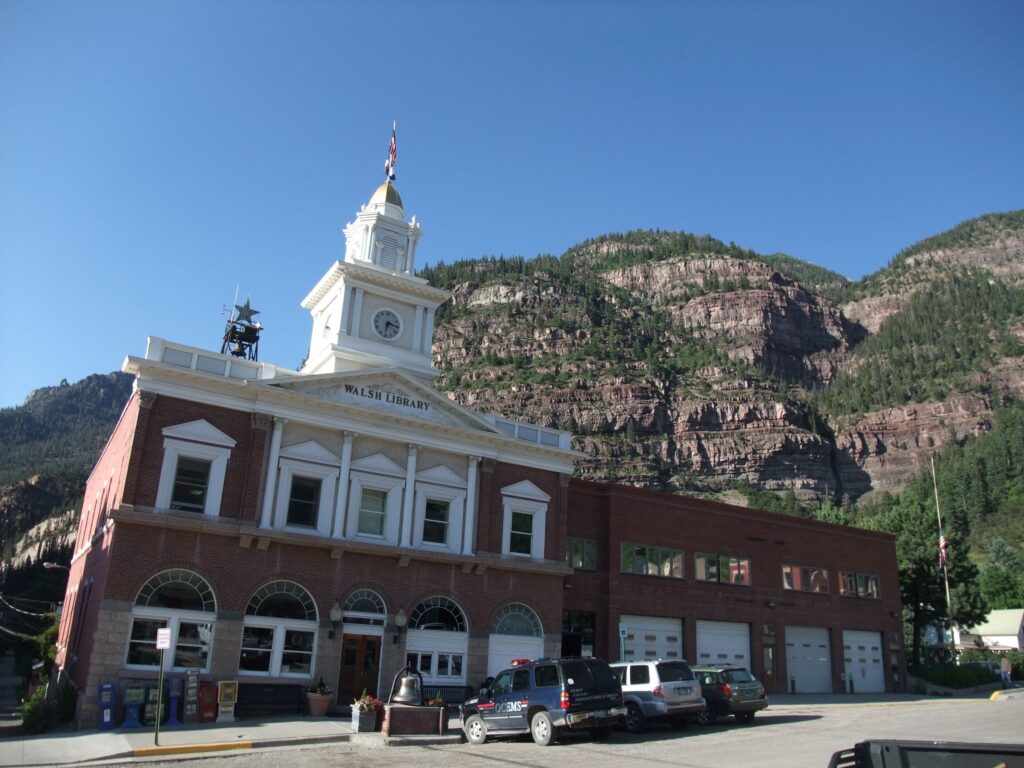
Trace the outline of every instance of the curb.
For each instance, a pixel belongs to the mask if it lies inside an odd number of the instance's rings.
[[[259,740],[243,740],[228,742],[215,742],[162,746],[155,746],[133,749],[124,756],[135,758],[212,752],[298,746],[349,742],[351,737],[347,734],[339,735],[271,739]]]

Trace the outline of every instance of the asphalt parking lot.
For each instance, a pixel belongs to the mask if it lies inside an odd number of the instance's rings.
[[[655,766],[686,766],[704,768],[745,765],[761,767],[826,768],[832,753],[867,739],[900,739],[1024,743],[1024,695],[1017,694],[992,701],[982,698],[853,703],[794,703],[768,708],[746,726],[728,718],[711,727],[691,726],[683,731],[656,725],[645,734],[633,735],[617,730],[607,742],[594,742],[585,733],[544,749],[525,739],[489,742],[478,746],[463,744],[387,747],[350,743],[288,750],[287,758],[279,751],[250,751],[240,755],[203,758],[197,762],[216,759],[223,768],[245,765],[278,768],[283,759],[305,766],[336,766],[340,764],[414,764],[419,768],[514,768],[520,766],[561,768],[574,764],[589,766],[636,766],[639,762]]]

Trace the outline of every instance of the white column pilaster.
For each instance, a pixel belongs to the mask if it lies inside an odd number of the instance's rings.
[[[406,476],[401,526],[400,547],[412,547],[413,517],[415,490],[415,481],[417,461],[419,446],[409,443]]]
[[[351,315],[352,293],[352,287],[346,284],[343,288],[341,315],[339,323],[339,331],[341,335],[349,335],[349,324]]]
[[[276,493],[279,464],[280,450],[283,431],[286,420],[275,417],[268,460],[263,502],[259,527],[267,529],[272,528],[272,516]]]
[[[421,352],[423,323],[424,307],[418,304],[415,311],[414,327],[412,337],[412,346],[414,352]]]
[[[432,349],[432,337],[436,311],[433,309],[428,309],[425,324],[421,351],[427,354],[430,354]]]
[[[354,301],[352,309],[351,328],[351,336],[359,336],[360,332],[361,318],[361,310],[364,292],[364,288],[356,287],[353,291],[353,297]]]
[[[476,528],[478,472],[480,457],[470,456],[468,460],[467,483],[467,489],[465,505],[465,522],[463,529],[462,554],[471,555],[475,553],[475,540]]]
[[[343,437],[342,456],[332,535],[335,538],[345,538],[345,518],[348,499],[348,491],[352,449],[354,437],[354,432],[345,432]]]

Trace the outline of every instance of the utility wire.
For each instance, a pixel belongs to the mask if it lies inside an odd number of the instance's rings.
[[[0,603],[1,603],[17,613],[29,616],[40,617],[45,617],[53,615],[53,611],[42,613],[36,613],[22,610],[9,603],[3,594],[0,594]],[[46,602],[44,601],[33,601],[36,602]]]

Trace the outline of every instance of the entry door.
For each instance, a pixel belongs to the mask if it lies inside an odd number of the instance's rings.
[[[377,695],[381,646],[381,638],[376,636],[355,635],[345,634],[342,641],[341,666],[338,685],[339,701],[345,701],[349,696],[353,699],[361,695],[364,689],[369,694]]]

